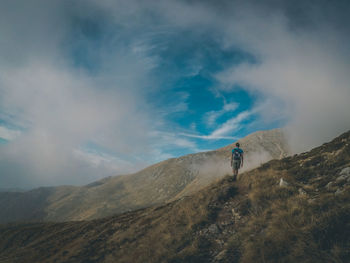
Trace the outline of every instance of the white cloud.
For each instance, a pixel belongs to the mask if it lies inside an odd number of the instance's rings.
[[[251,111],[244,111],[240,113],[235,117],[228,120],[224,123],[217,129],[212,132],[211,135],[213,137],[218,137],[226,135],[230,133],[234,133],[234,132],[239,130],[241,122],[247,119],[252,113]]]
[[[154,160],[152,161],[157,162],[163,161],[167,159],[174,158],[175,156],[171,154],[166,152],[159,148],[155,148],[151,153],[153,157],[154,155]]]
[[[325,24],[326,20],[317,20],[312,31],[307,28],[302,28],[298,30],[291,30],[288,23],[289,19],[280,12],[268,18],[252,8],[247,15],[229,26],[229,30],[234,38],[227,39],[226,45],[237,45],[237,40],[250,52],[256,55],[259,61],[254,64],[242,64],[225,70],[217,75],[217,80],[221,82],[223,88],[227,90],[234,89],[237,84],[253,93],[263,94],[266,102],[262,102],[259,113],[261,117],[267,121],[278,118],[287,120],[287,126],[294,151],[303,151],[329,140],[350,128],[350,120],[349,116],[350,108],[350,91],[349,87],[350,79],[348,72],[350,57],[348,49],[349,37],[331,24]]]
[[[158,131],[154,131],[150,133],[154,141],[155,140],[153,145],[157,148],[163,148],[166,146],[175,146],[175,148],[181,148],[190,149],[194,151],[198,150],[197,149],[197,146],[195,142],[181,138],[178,137],[178,134],[171,132]]]
[[[229,112],[235,111],[238,108],[239,104],[234,102],[230,103],[225,103],[222,109],[218,111],[211,111],[205,114],[205,121],[208,127],[209,126],[213,126],[216,122],[216,120],[225,114]]]
[[[76,171],[67,169],[66,163],[81,163],[82,159],[77,160],[76,156],[71,154],[72,150],[87,142],[92,141],[108,149],[123,153],[134,154],[147,146],[148,139],[144,131],[152,129],[148,124],[149,117],[146,112],[140,111],[137,107],[142,107],[143,103],[134,92],[117,87],[100,89],[99,84],[96,80],[72,69],[68,71],[50,63],[41,63],[37,62],[30,67],[2,70],[0,91],[2,92],[1,103],[1,111],[13,115],[16,119],[25,129],[21,137],[5,147],[1,147],[0,152],[6,156],[5,151],[12,152],[11,156],[20,166],[26,166],[29,162],[28,173],[31,168],[33,174],[42,175],[49,184],[55,184],[58,174],[71,174]],[[103,169],[96,174],[96,178],[101,177],[97,174],[109,175],[128,172],[129,168],[119,162],[119,168],[115,169],[106,162]],[[2,128],[0,133],[8,139],[13,139],[19,134]],[[29,149],[31,157],[23,164],[24,156]],[[82,174],[79,180],[84,183],[85,179]],[[91,180],[92,174],[86,177]],[[21,151],[15,150],[17,148],[23,149]],[[135,163],[135,167],[139,167],[139,164]],[[33,181],[38,180],[34,176]]]
[[[117,174],[123,171],[123,173],[129,173],[136,172],[138,169],[143,168],[144,164],[142,165],[135,163],[135,160],[131,161],[127,161],[116,157],[110,154],[107,154],[103,152],[99,152],[80,148],[73,150],[73,155],[79,159],[86,162],[96,169],[107,169],[111,171],[111,173]]]
[[[288,120],[291,133],[297,145],[307,147],[321,143],[350,128],[349,50],[348,9],[338,10],[336,14],[329,13],[338,6],[327,4],[325,10],[318,11],[322,3],[309,9],[299,8],[304,12],[293,17],[287,15],[286,2],[272,7],[264,2],[254,5],[240,1],[223,1],[219,4],[208,1],[170,1],[102,0],[78,1],[76,7],[70,6],[68,13],[65,1],[33,1],[5,0],[0,3],[0,30],[3,34],[0,45],[0,117],[25,129],[20,135],[15,132],[2,129],[0,134],[13,142],[0,147],[0,158],[1,182],[13,186],[71,183],[77,184],[111,174],[107,159],[91,156],[79,158],[72,153],[87,141],[91,141],[115,152],[130,156],[138,155],[141,151],[146,157],[160,152],[163,158],[171,156],[165,152],[167,146],[197,150],[197,145],[190,140],[171,135],[173,126],[167,130],[166,113],[161,114],[145,101],[146,94],[156,88],[154,77],[149,74],[158,64],[158,52],[164,43],[155,44],[145,40],[157,34],[187,31],[206,35],[220,42],[223,50],[239,49],[249,53],[256,59],[256,64],[243,64],[225,69],[215,77],[230,91],[237,83],[252,93],[262,95],[257,113],[267,122],[280,118]],[[207,139],[229,138],[249,116],[249,111],[229,120],[208,135],[181,134],[188,137]],[[98,41],[90,40],[78,23],[85,20],[100,22],[102,31]],[[73,45],[86,59],[92,54],[91,69],[75,65],[78,55],[71,51]],[[169,107],[172,112],[185,112],[188,108],[185,96]],[[208,124],[215,123],[224,112],[234,111],[233,105],[208,115]],[[301,15],[306,16],[306,25],[298,26],[297,21]],[[152,136],[154,130],[165,130],[169,135]],[[99,170],[88,165],[92,160],[99,163]],[[197,71],[202,66],[196,64],[193,70]],[[118,173],[124,173],[122,163]],[[180,37],[177,41],[189,41]]]
[[[101,160],[98,167],[90,165],[95,158],[80,158],[73,151],[90,141],[123,156],[132,156],[147,148],[149,144],[148,131],[153,130],[153,123],[157,121],[157,115],[153,115],[144,99],[148,87],[152,81],[152,77],[148,75],[158,61],[141,50],[134,51],[130,46],[138,41],[131,37],[128,38],[129,44],[117,40],[119,36],[112,32],[109,40],[101,39],[101,49],[89,50],[89,39],[80,38],[72,28],[79,23],[74,20],[78,15],[90,20],[99,12],[98,8],[86,5],[77,13],[73,6],[68,13],[62,1],[42,1],[19,3],[15,0],[2,2],[0,6],[0,31],[4,33],[5,38],[0,41],[0,120],[22,127],[21,136],[16,132],[1,127],[1,137],[13,141],[0,147],[0,180],[3,186],[28,186],[70,184],[79,184],[98,179],[104,176],[121,174],[131,171],[132,167],[120,161],[107,162]],[[93,54],[98,62],[97,69],[92,71],[74,64],[77,59],[71,48],[78,43],[82,52],[86,49],[86,56]],[[134,159],[134,169],[144,167],[149,160]],[[111,41],[114,48],[109,47]]]
[[[0,126],[0,138],[4,139],[8,141],[11,141],[15,139],[21,135],[21,131],[17,130],[10,129],[6,128],[8,127]]]
[[[227,120],[227,121],[222,124],[210,134],[208,135],[201,135],[185,133],[180,133],[180,135],[187,137],[197,138],[199,139],[210,140],[227,139],[234,140],[239,139],[235,136],[230,136],[230,134],[234,135],[235,134],[242,128],[242,122],[244,121],[257,111],[256,110],[255,108],[254,110],[246,111],[241,112],[236,116]]]
[[[226,139],[233,140],[237,139],[237,137],[227,136],[213,136],[212,134],[208,135],[202,135],[187,133],[179,133],[179,135],[192,138],[202,139],[207,140],[211,140]]]
[[[350,128],[350,104],[349,73],[350,61],[349,42],[350,44],[349,19],[350,4],[346,1],[342,1],[336,4],[321,0],[317,4],[313,2],[298,1],[292,4],[287,1],[272,2],[268,1],[223,1],[218,4],[208,1],[177,2],[162,9],[164,15],[180,27],[205,30],[206,34],[219,35],[223,49],[228,50],[238,48],[252,55],[255,60],[255,64],[242,64],[223,71],[217,78],[228,91],[234,89],[237,85],[253,94],[258,94],[260,98],[260,109],[259,114],[263,121],[273,123],[277,120],[282,120],[286,123],[295,151],[303,151],[329,140]],[[228,122],[227,127],[223,127],[218,133],[231,126]]]
[[[162,117],[166,118],[166,116],[176,113],[185,113],[188,109],[189,105],[188,104],[188,99],[190,95],[188,92],[178,92],[173,95],[173,97],[167,98],[170,101],[166,101],[166,105],[162,107],[160,113]]]

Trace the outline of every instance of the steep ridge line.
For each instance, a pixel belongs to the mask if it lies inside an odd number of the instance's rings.
[[[230,152],[234,144],[218,149],[218,150],[193,154],[166,160],[146,168],[134,174],[128,175],[109,177],[82,187],[65,186],[34,189],[28,192],[16,193],[0,193],[0,222],[31,221],[60,221],[93,219],[146,207],[151,205],[160,204],[191,194],[199,190],[227,174],[231,172],[230,164]],[[282,130],[273,130],[256,132],[240,140],[245,152],[245,166],[242,171],[249,170],[269,160],[286,156],[289,152],[286,140]]]
[[[0,225],[0,262],[182,262],[343,262],[347,262],[350,257],[349,245],[350,217],[350,131],[333,140],[308,152],[279,160],[273,160],[255,169],[240,175],[238,182],[232,182],[229,176],[190,195],[161,206],[145,208],[115,216],[89,221],[58,223],[14,224]],[[278,182],[282,178],[289,183],[285,186],[279,186]]]

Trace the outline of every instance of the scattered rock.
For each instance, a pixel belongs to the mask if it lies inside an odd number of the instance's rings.
[[[305,191],[301,188],[299,188],[298,191],[300,195],[306,195],[307,194],[306,191]]]
[[[289,185],[289,183],[282,178],[280,178],[279,186],[281,187],[285,187]]]
[[[331,189],[329,188],[333,187],[333,182],[332,181],[328,183],[325,187],[328,189]]]
[[[335,191],[335,195],[339,195],[343,193],[345,191],[343,190],[339,188],[338,188],[336,192]]]
[[[226,243],[224,241],[220,239],[216,239],[215,241],[218,245],[222,246]]]
[[[225,249],[223,250],[219,253],[216,255],[215,260],[217,261],[221,261],[224,257],[226,253],[226,250]]]
[[[315,177],[313,181],[319,181],[323,179],[323,177],[321,176],[317,176],[316,179]]]
[[[316,199],[314,198],[312,198],[308,200],[308,203],[311,204],[315,203]]]
[[[350,173],[350,167],[347,167],[343,169],[342,170],[340,173],[340,175],[346,174],[349,175]]]
[[[218,234],[219,234],[220,231],[219,230],[218,226],[215,224],[210,225],[208,228],[208,232],[211,234],[215,234],[213,235]]]
[[[233,218],[236,220],[239,220],[241,217],[239,213],[233,208],[231,211],[232,211]]]
[[[350,167],[347,167],[343,169],[342,170],[339,175],[340,175],[336,180],[337,182],[341,181],[345,181],[346,180],[348,182],[350,182]]]

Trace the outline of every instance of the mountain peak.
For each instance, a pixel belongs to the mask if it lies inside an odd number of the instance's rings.
[[[11,262],[14,258],[18,262],[138,262],[251,262],[259,260],[267,262],[347,262],[350,257],[349,249],[350,187],[350,131],[333,140],[308,152],[278,160],[272,160],[257,168],[240,175],[237,182],[232,182],[229,175],[190,195],[159,206],[154,206],[92,221],[11,225],[0,226],[0,258]],[[288,184],[280,185],[281,179]]]
[[[0,206],[4,208],[0,212],[0,222],[6,222],[27,220],[60,221],[93,219],[137,209],[157,204],[162,204],[191,194],[232,172],[230,163],[232,144],[217,150],[192,154],[166,160],[148,167],[136,173],[127,175],[110,177],[81,187],[65,186],[48,188],[44,191],[37,189],[22,193],[0,193]],[[242,172],[252,169],[269,160],[282,158],[288,154],[288,149],[286,140],[282,130],[273,130],[256,132],[240,140],[245,153],[245,163]]]

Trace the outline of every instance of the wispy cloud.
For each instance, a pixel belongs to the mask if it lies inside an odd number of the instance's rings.
[[[0,146],[0,181],[8,186],[19,186],[68,183],[78,184],[101,176],[124,173],[129,166],[117,160],[119,156],[136,156],[141,158],[135,166],[173,155],[169,149],[184,149],[195,151],[201,146],[195,138],[206,140],[235,139],[236,132],[257,116],[268,123],[279,118],[286,120],[297,144],[308,147],[327,140],[350,127],[349,50],[349,1],[341,1],[336,5],[324,0],[317,4],[299,0],[292,4],[285,0],[273,5],[268,1],[222,0],[219,5],[213,1],[182,1],[96,0],[78,1],[67,9],[67,1],[55,0],[50,1],[42,0],[31,1],[3,0],[0,5],[0,31],[4,37],[0,44],[0,121],[11,122],[25,130],[18,132],[3,124],[0,129],[0,137],[11,142]],[[188,95],[174,92],[168,94],[159,79],[163,72],[165,81],[173,77],[175,70],[179,78],[171,81],[182,88],[181,78],[203,73],[212,78],[228,93],[238,87],[258,96],[260,110],[253,112],[250,108],[240,114],[234,103],[228,103],[221,110],[209,112],[203,118],[213,131],[199,134],[194,131],[201,128],[200,120],[186,120],[186,128],[169,120],[169,113],[186,114],[189,109]],[[255,58],[244,64],[233,55],[230,63],[221,60],[212,49],[212,43],[225,54],[239,49]],[[87,142],[92,141],[108,151],[116,152],[116,156],[80,152],[80,157],[73,153]],[[208,55],[218,63],[221,73],[215,74],[202,64],[202,58]],[[175,67],[173,63],[177,56],[176,49],[186,49],[185,56],[192,59]],[[161,94],[174,99],[159,108],[157,102]],[[185,130],[192,122],[192,132],[175,132]],[[174,52],[171,59],[163,57],[166,52]],[[193,42],[197,49],[188,49],[188,42]],[[191,32],[191,41],[185,37],[184,32]],[[203,42],[203,34],[211,43]],[[236,110],[237,116],[227,119]],[[149,94],[153,95],[151,103],[147,98]],[[151,134],[160,130],[165,133]]]
[[[234,90],[237,85],[255,94],[261,94],[261,100],[269,101],[269,103],[262,102],[262,106],[259,114],[262,119],[268,122],[277,118],[285,118],[294,151],[304,151],[325,141],[329,140],[350,128],[349,107],[350,91],[349,87],[350,77],[348,73],[350,54],[348,47],[350,41],[348,28],[340,25],[350,24],[349,17],[344,14],[350,10],[350,5],[343,1],[339,7],[323,1],[323,5],[313,5],[298,3],[305,11],[294,20],[282,9],[277,8],[273,16],[267,18],[264,14],[264,9],[251,8],[246,10],[246,14],[228,27],[232,37],[227,39],[226,45],[237,45],[237,40],[249,52],[256,55],[257,61],[253,63],[245,63],[227,68],[217,75],[217,79],[226,91]]]
[[[134,50],[131,46],[137,41],[128,30],[121,32],[128,43],[118,40],[119,35],[111,29],[112,21],[99,26],[99,13],[103,11],[94,4],[72,6],[68,13],[63,2],[54,0],[50,2],[38,0],[35,5],[30,1],[20,5],[13,1],[2,1],[0,5],[0,31],[4,32],[5,40],[0,45],[0,121],[25,128],[20,133],[5,127],[0,128],[0,137],[11,142],[0,146],[0,180],[3,185],[29,186],[85,183],[103,176],[122,174],[130,171],[130,166],[120,160],[107,161],[111,156],[106,157],[104,153],[94,156],[89,153],[73,154],[78,149],[88,141],[92,141],[118,154],[132,156],[138,154],[138,148],[146,149],[150,141],[146,134],[154,128],[154,123],[160,119],[146,103],[145,94],[152,81],[150,74],[157,62],[152,55],[143,50]],[[133,165],[135,168],[143,166],[150,160],[136,160]],[[41,6],[40,13],[35,6]],[[109,39],[103,37],[108,33]]]
[[[0,126],[0,138],[5,139],[3,140],[11,141],[15,139],[21,135],[21,131],[17,130],[10,129],[6,127],[2,126]]]
[[[80,148],[73,150],[73,155],[79,159],[85,162],[93,167],[97,169],[108,169],[112,173],[119,173],[123,170],[123,173],[130,173],[135,172],[144,166],[145,164],[141,165],[135,162],[135,160],[129,161],[122,159],[110,154],[89,149]],[[103,176],[103,174],[99,176]]]
[[[188,133],[179,133],[180,136],[182,136],[194,138],[206,140],[216,140],[223,139],[234,140],[238,138],[239,137],[225,136],[215,136],[211,134],[209,135],[200,135]]]
[[[206,113],[204,118],[206,123],[209,127],[214,125],[216,122],[216,120],[225,114],[229,112],[233,112],[234,111],[238,108],[239,104],[234,102],[230,103],[225,103],[222,109],[218,111],[211,111],[207,113]]]
[[[217,129],[212,132],[211,136],[214,137],[219,137],[236,131],[237,132],[240,128],[241,123],[249,117],[252,113],[252,111],[244,111],[240,113],[235,117],[228,120],[224,123]]]
[[[236,116],[227,120],[211,133],[208,135],[201,135],[185,133],[180,133],[180,135],[188,137],[197,138],[199,139],[210,140],[227,139],[234,140],[239,138],[236,136],[230,136],[230,134],[237,134],[237,133],[242,127],[242,122],[248,119],[255,111],[256,110],[248,110],[250,111],[245,111],[241,112]]]
[[[176,113],[183,113],[187,111],[188,109],[188,99],[190,95],[188,92],[177,92],[171,97],[167,99],[170,100],[165,102],[165,105],[162,106],[161,115],[164,117]]]
[[[162,161],[166,159],[178,156],[173,152],[179,152],[179,151],[187,153],[191,153],[203,151],[203,149],[200,149],[196,143],[192,140],[187,139],[182,137],[180,133],[175,132],[159,131],[153,131],[149,134],[153,142],[150,150],[152,157],[152,161],[155,162]]]
[[[155,145],[158,145],[158,148],[164,148],[162,147],[171,145],[174,146],[178,148],[183,148],[195,151],[197,150],[197,146],[195,142],[183,138],[179,138],[177,133],[172,132],[156,131],[151,131],[151,136],[156,140]]]

